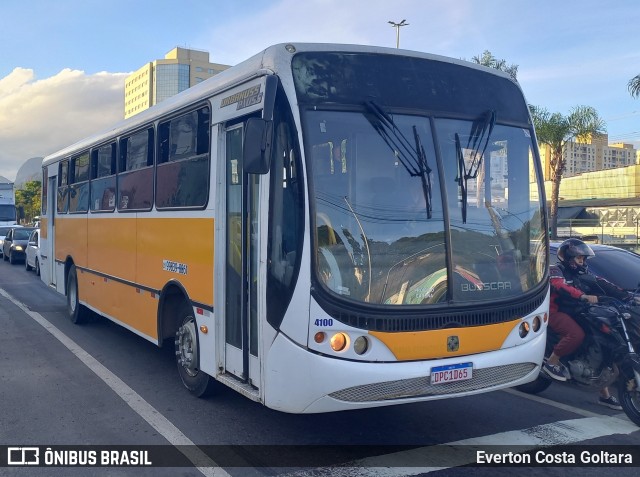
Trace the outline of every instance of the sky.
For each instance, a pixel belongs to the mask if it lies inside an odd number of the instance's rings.
[[[567,115],[575,105],[593,106],[606,123],[610,142],[628,142],[640,149],[640,99],[631,98],[626,86],[629,80],[640,73],[640,2],[636,0],[536,0],[86,0],[25,0],[0,2],[0,175],[14,181],[18,168],[31,157],[45,156],[120,121],[124,115],[124,82],[127,75],[178,46],[209,51],[211,63],[235,65],[272,44],[287,42],[324,42],[396,47],[396,30],[388,21],[409,23],[400,29],[400,48],[470,60],[488,49],[495,57],[518,66],[518,80],[529,103]]]

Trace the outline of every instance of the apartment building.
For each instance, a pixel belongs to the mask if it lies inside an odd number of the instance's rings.
[[[603,134],[587,138],[586,142],[579,142],[571,141],[566,143],[564,149],[565,165],[564,178],[575,176],[584,173],[624,167],[636,164],[636,151],[632,144],[620,143],[608,144],[608,134]],[[545,179],[550,179],[550,169],[549,165],[550,147],[544,143],[539,145]]]
[[[163,59],[157,59],[144,65],[125,79],[125,118],[130,117],[172,96],[229,68],[230,66],[209,62],[209,52],[177,47],[167,53]]]

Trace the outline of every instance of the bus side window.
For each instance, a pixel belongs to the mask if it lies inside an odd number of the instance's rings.
[[[118,176],[117,180],[118,186],[118,210],[124,211],[135,210],[151,210],[153,198],[153,163],[154,139],[153,128],[148,128],[120,140],[120,156]]]
[[[159,129],[160,155],[156,174],[156,207],[161,210],[168,208],[205,207],[208,199],[209,181],[209,153],[210,145],[209,134],[210,114],[208,106],[201,108],[160,124]]]
[[[69,176],[69,213],[82,213],[87,212],[89,204],[89,151],[73,158],[70,163]]]
[[[90,204],[92,212],[109,212],[115,210],[116,196],[116,159],[115,155],[116,151],[116,144],[112,143],[101,147],[92,151],[91,164],[91,202]]]
[[[267,291],[267,320],[275,327],[279,326],[290,301],[300,264],[303,226],[304,195],[302,181],[298,175],[300,158],[297,152],[299,148],[296,140],[297,136],[287,102],[283,100],[283,95],[276,98],[276,108],[274,112],[274,135],[271,159],[269,218],[270,216],[268,250]]]

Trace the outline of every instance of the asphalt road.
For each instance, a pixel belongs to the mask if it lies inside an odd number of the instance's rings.
[[[284,475],[300,477],[384,475],[388,477],[418,475],[445,477],[462,475],[487,476],[516,474],[539,475],[636,475],[640,464],[640,430],[621,413],[596,405],[596,392],[563,385],[553,386],[536,398],[511,390],[463,398],[365,410],[315,415],[292,415],[270,410],[222,386],[214,396],[204,399],[193,398],[182,386],[177,375],[172,348],[159,348],[112,322],[96,317],[83,326],[72,325],[65,315],[65,298],[49,288],[23,266],[0,262],[0,402],[3,410],[0,420],[0,446],[35,446],[44,449],[100,451],[111,446],[129,446],[133,449],[149,449],[156,463],[164,456],[176,467],[0,467],[0,475],[40,475],[243,476]],[[578,454],[605,445],[636,452],[633,467],[602,468],[569,466],[539,467],[477,467],[476,447],[498,453],[508,452],[521,443],[523,449],[559,449],[553,445],[570,444]]]

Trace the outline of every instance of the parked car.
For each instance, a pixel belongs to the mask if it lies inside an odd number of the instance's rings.
[[[3,245],[5,237],[11,228],[22,227],[18,225],[12,225],[10,226],[4,226],[0,227],[0,256],[3,256]]]
[[[27,244],[25,260],[25,267],[27,271],[34,269],[37,276],[40,276],[40,230],[36,229],[32,231]]]
[[[632,292],[636,290],[640,284],[640,255],[618,247],[605,245],[588,243],[596,255],[587,261],[587,265],[590,272],[607,280],[623,289]],[[552,264],[556,263],[556,254],[561,242],[552,242],[550,245],[550,260]]]
[[[15,264],[19,260],[23,260],[25,257],[25,252],[30,234],[35,228],[20,227],[15,228],[11,228],[8,232],[4,239],[3,246],[3,258],[6,262],[8,259],[11,264]]]

